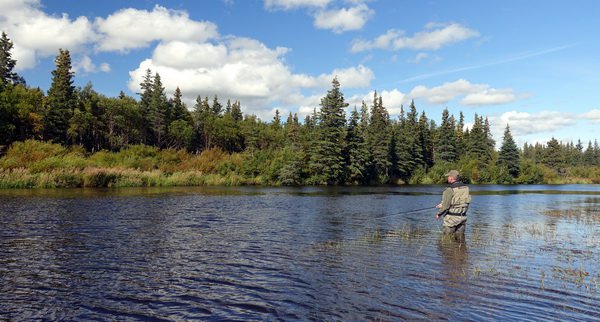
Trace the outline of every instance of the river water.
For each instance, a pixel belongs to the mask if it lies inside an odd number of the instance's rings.
[[[464,241],[443,237],[433,209],[405,213],[437,205],[442,186],[302,188],[213,187],[209,188],[2,190],[0,194],[0,320],[176,320],[199,319],[230,320],[397,320],[401,319],[502,320],[592,320],[600,318],[600,185],[533,186],[471,186],[473,197]]]

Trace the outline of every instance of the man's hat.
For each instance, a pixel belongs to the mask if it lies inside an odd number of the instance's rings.
[[[450,170],[448,173],[444,174],[444,177],[453,177],[455,178],[459,176],[459,172],[456,170]]]

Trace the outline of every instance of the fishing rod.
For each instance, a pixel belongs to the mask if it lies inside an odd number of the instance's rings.
[[[380,219],[394,216],[407,214],[414,213],[437,208],[436,206],[431,206],[433,207],[428,207],[424,208],[416,209],[405,211],[398,213],[388,215],[379,217],[375,217],[374,219]]]

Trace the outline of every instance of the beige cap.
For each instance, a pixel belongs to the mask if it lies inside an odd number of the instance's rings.
[[[459,172],[456,170],[451,170],[447,173],[443,175],[446,177],[453,177],[455,178],[459,176]]]

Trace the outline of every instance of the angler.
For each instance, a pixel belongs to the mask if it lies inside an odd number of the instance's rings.
[[[460,180],[460,176],[458,170],[451,170],[445,175],[450,186],[444,190],[442,197],[442,201],[437,205],[438,211],[436,215],[436,220],[443,216],[443,230],[444,234],[453,234],[459,237],[464,235],[467,219],[467,212],[471,199],[469,192],[469,187]]]

